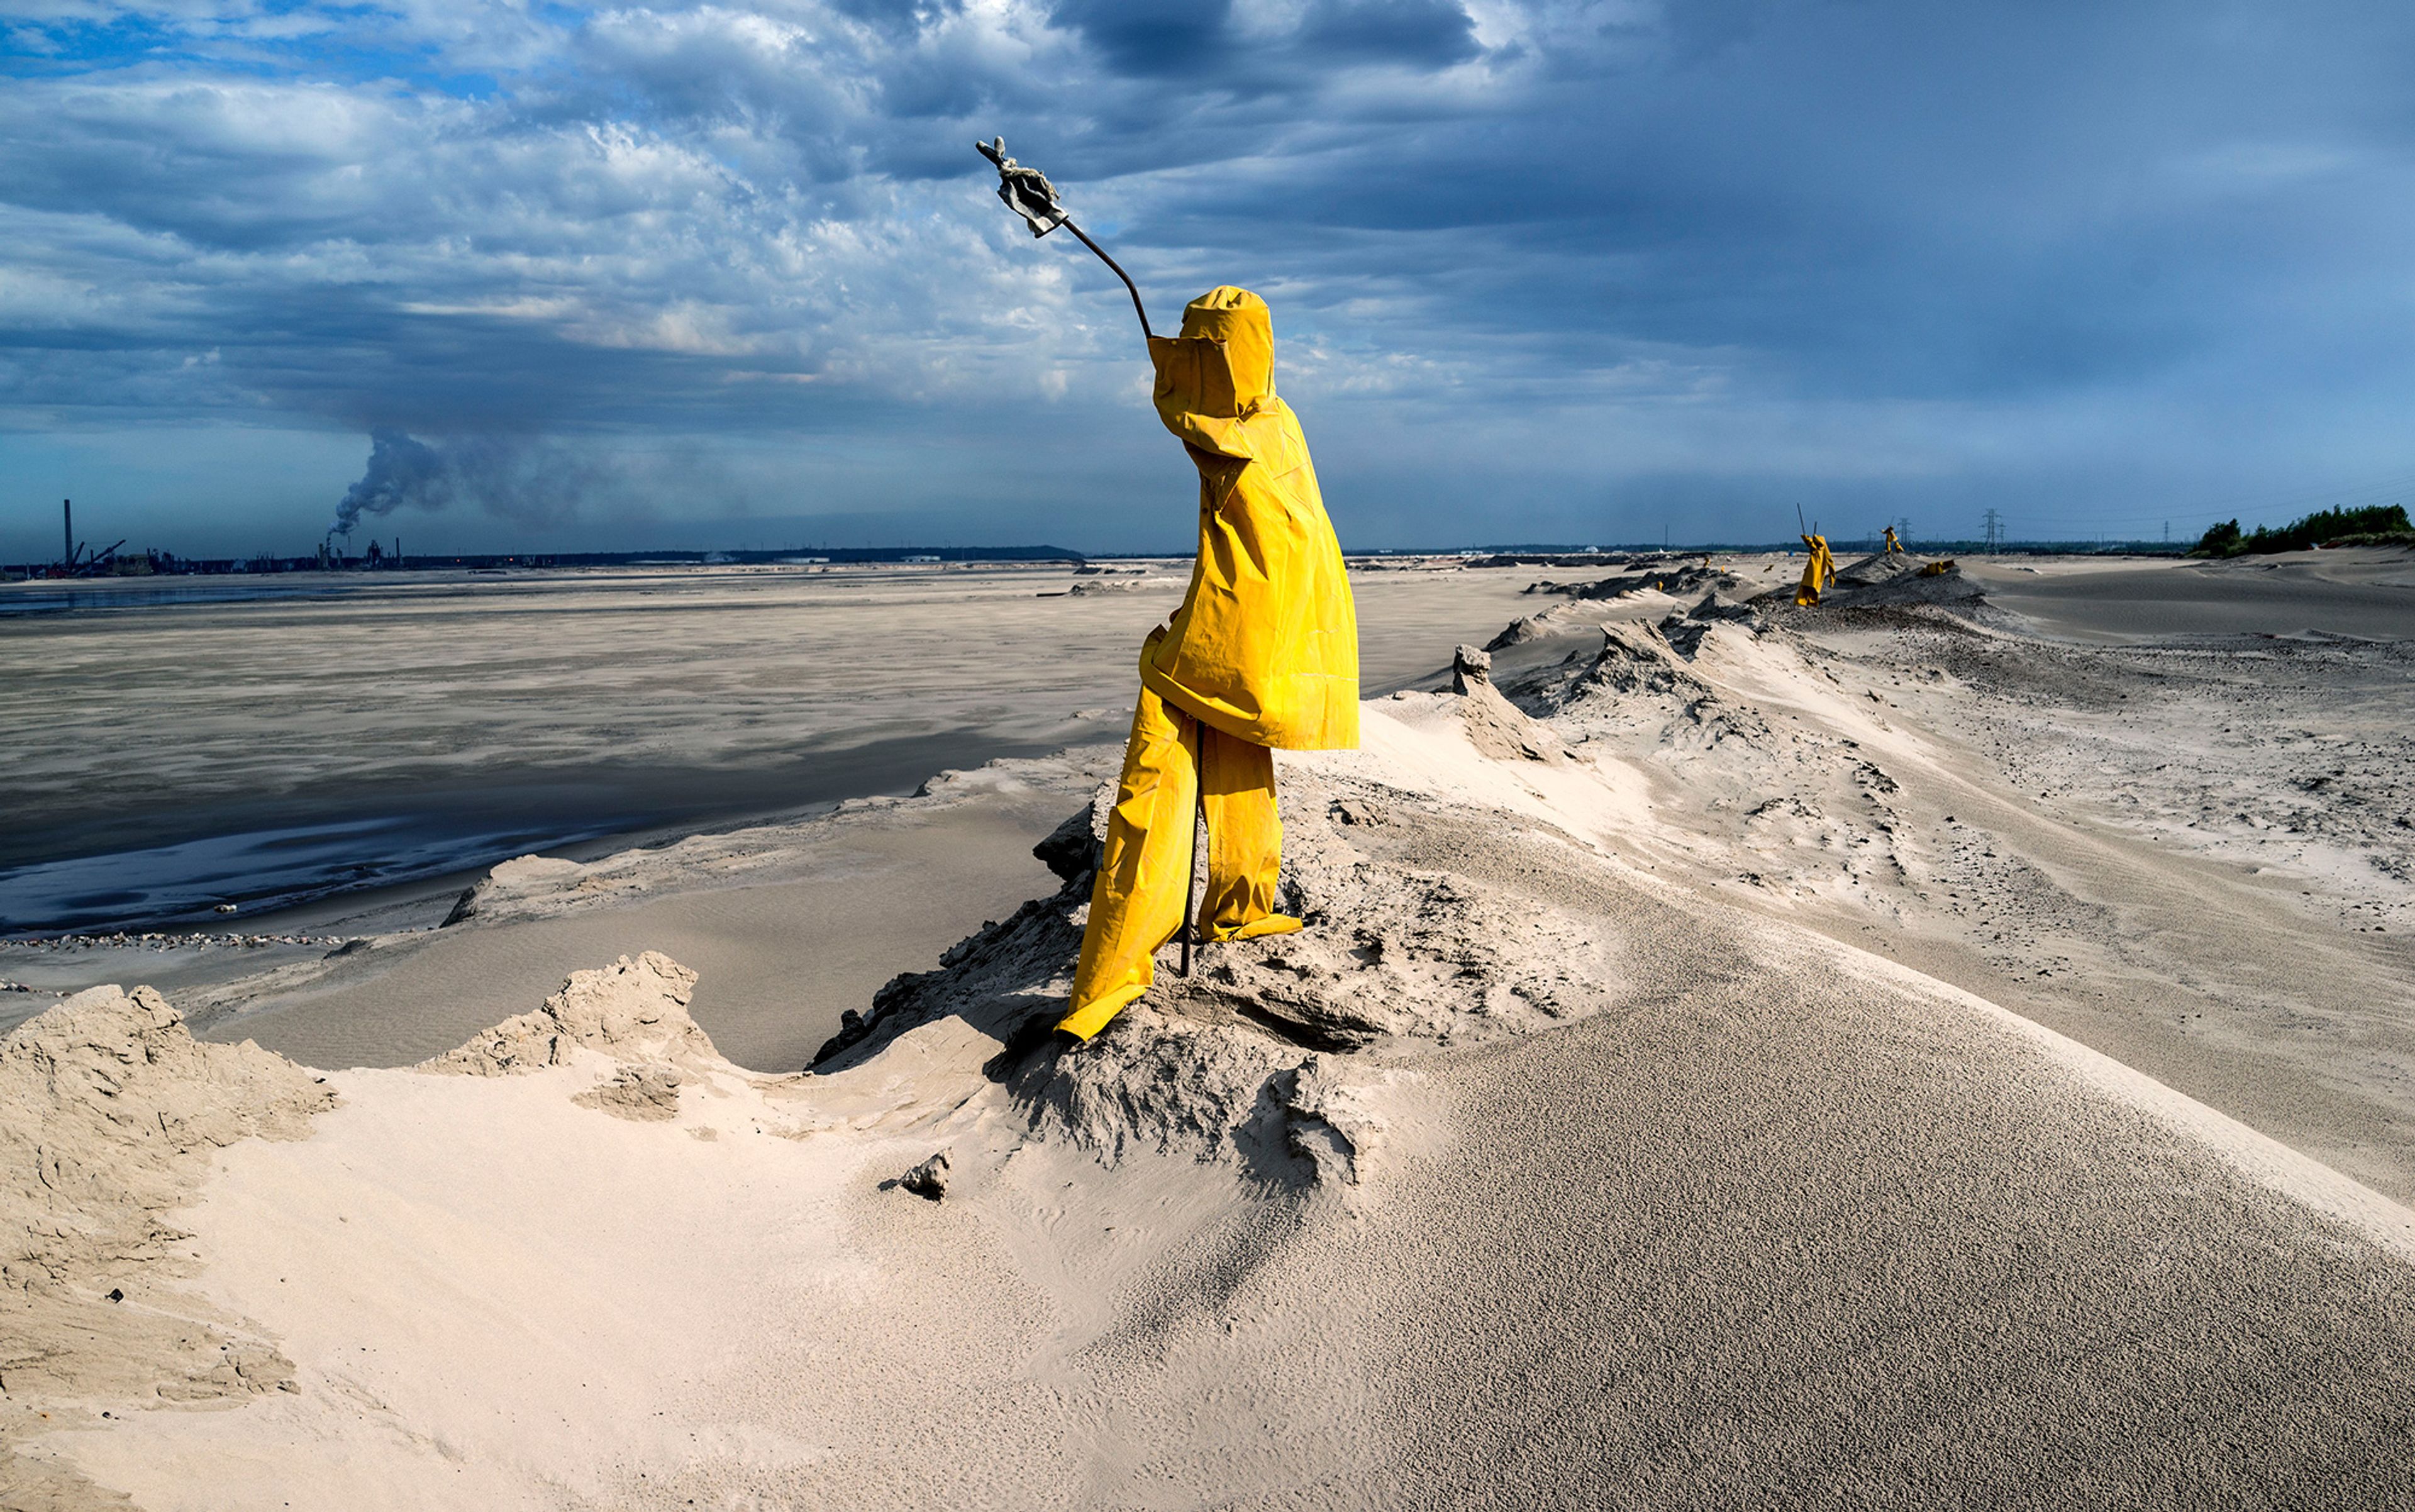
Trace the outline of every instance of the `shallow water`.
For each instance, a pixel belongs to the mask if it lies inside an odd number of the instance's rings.
[[[226,834],[165,846],[38,863],[0,875],[0,929],[68,931],[112,927],[127,920],[166,922],[208,917],[237,900],[275,907],[299,903],[346,889],[387,884],[458,870],[468,857],[548,846],[591,836],[547,827],[498,830],[464,827],[449,815],[393,814],[358,819]]]
[[[370,590],[334,575],[302,574],[255,577],[248,576],[168,576],[120,580],[38,580],[9,585],[0,592],[0,617],[128,612],[171,606],[358,597]],[[409,586],[436,592],[451,583],[392,578],[378,580],[390,591]]]
[[[257,915],[341,895],[473,871],[513,855],[591,851],[598,841],[643,842],[877,794],[908,792],[934,771],[1040,753],[1043,746],[1004,741],[980,730],[954,730],[822,751],[772,768],[728,771],[669,767],[593,767],[547,782],[502,770],[481,785],[382,783],[368,792],[317,787],[266,801],[208,805],[188,815],[163,814],[153,821],[155,834],[175,835],[180,821],[193,828],[191,837],[56,855],[0,872],[0,934],[98,933],[195,924],[233,927]],[[94,822],[84,834],[117,834],[116,823]]]
[[[0,785],[0,931],[101,931],[213,920],[221,902],[251,914],[313,898],[479,867],[511,855],[601,839],[707,828],[868,794],[908,791],[937,770],[1121,736],[1129,719],[1140,639],[1180,601],[1188,563],[1157,563],[1130,589],[1073,595],[1066,567],[635,568],[503,576],[370,576],[232,584],[180,597],[181,585],[16,585],[0,599],[52,589],[92,603],[0,618],[0,696],[8,781]],[[1520,611],[1528,573],[1366,574],[1358,586],[1367,691],[1374,694],[1448,665],[1453,640],[1485,636]]]

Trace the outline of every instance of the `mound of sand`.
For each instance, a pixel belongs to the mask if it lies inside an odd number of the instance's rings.
[[[1502,631],[1486,643],[1483,649],[1488,651],[1499,651],[1542,639],[1554,632],[1556,627],[1542,615],[1522,617],[1512,621]]]
[[[1742,579],[1704,561],[1683,565],[1647,566],[1611,577],[1583,582],[1538,581],[1525,590],[1529,593],[1565,595],[1577,600],[1612,599],[1654,591],[1674,595],[1687,593],[1709,585],[1734,590]]]
[[[624,957],[609,969],[577,974],[538,1010],[502,1022],[458,1049],[422,1064],[429,1071],[481,1075],[513,1074],[566,1063],[577,1049],[591,1050],[626,1061],[672,1065],[722,1061],[710,1039],[686,1012],[697,981],[696,974],[659,953],[650,951],[634,960]]]
[[[1946,563],[1941,573],[1917,570],[1899,572],[1883,580],[1850,590],[1844,601],[1848,606],[1883,606],[1930,605],[1966,611],[1979,607],[1987,598],[1981,584],[1962,573],[1958,564]]]
[[[1459,876],[1416,874],[1372,863],[1350,837],[1388,826],[1431,826],[1447,804],[1386,785],[1323,776],[1284,790],[1285,867],[1281,903],[1311,924],[1302,934],[1217,946],[1189,980],[1169,973],[1118,1022],[1128,1026],[1061,1055],[1044,1035],[1063,1010],[1111,791],[1038,847],[1064,886],[951,950],[935,971],[900,977],[878,995],[872,1012],[825,1047],[814,1070],[824,1076],[877,1068],[896,1044],[937,1024],[961,1025],[1008,1047],[985,1064],[1032,1124],[1109,1160],[1137,1148],[1237,1160],[1268,1181],[1357,1180],[1373,1119],[1333,1119],[1365,1071],[1352,1053],[1402,1043],[1474,1043],[1596,1011],[1611,999],[1615,951],[1572,916]],[[1402,695],[1391,705],[1451,719],[1469,747],[1540,768],[1566,764],[1557,741],[1492,689],[1462,647],[1461,676],[1475,691],[1462,696]]]
[[[677,1116],[683,1072],[735,1072],[687,1012],[697,981],[696,973],[651,951],[633,961],[625,956],[607,970],[576,974],[536,1011],[505,1021],[459,1048],[422,1064],[425,1071],[488,1076],[516,1074],[565,1064],[581,1049],[618,1060],[609,1083],[582,1092],[573,1100],[623,1117],[660,1121]]]
[[[1830,588],[1823,592],[1819,609],[1885,607],[1928,605],[1964,613],[1978,608],[1987,599],[1982,586],[1951,562],[1939,563],[1906,554],[1868,556],[1839,569]],[[1813,612],[1792,604],[1793,587],[1781,585],[1752,600],[1756,607],[1774,613]]]
[[[93,1420],[109,1406],[211,1401],[293,1388],[292,1362],[256,1330],[201,1303],[176,1286],[197,1269],[171,1214],[192,1200],[218,1152],[246,1138],[298,1139],[336,1099],[323,1078],[250,1045],[208,1045],[194,1040],[172,1008],[151,989],[101,987],[78,994],[16,1028],[0,1044],[0,1274],[8,1325],[0,1335],[0,1386],[11,1410],[0,1423],[0,1445],[61,1422]],[[11,1457],[0,1458],[0,1499],[11,1506],[78,1505],[77,1475]]]
[[[1918,1505],[2055,1492],[2099,1505],[2287,1499],[2369,1505],[2402,1493],[2406,1384],[2415,1368],[2415,1216],[2328,1169],[1988,1001],[1802,926],[1822,909],[1900,907],[1934,792],[1974,801],[1968,776],[1799,636],[1710,596],[1669,626],[1615,622],[1563,661],[1507,674],[1462,646],[1450,686],[1369,702],[1360,752],[1282,756],[1282,906],[1309,922],[1301,934],[1207,948],[1082,1047],[1051,1040],[1078,948],[1111,786],[1036,847],[1062,885],[887,985],[801,1076],[733,1068],[688,1015],[696,977],[662,954],[628,955],[418,1069],[313,1074],[247,1047],[196,1046],[154,995],[87,996],[24,1026],[0,1055],[10,1120],[23,1308],[49,1342],[6,1376],[16,1475],[64,1505],[441,1506]],[[518,867],[484,894],[499,908],[569,906],[586,881],[654,890],[707,854],[677,848],[580,869]],[[202,1376],[196,1319],[209,1322],[237,1412],[185,1412],[159,1386]],[[119,1331],[101,1280],[179,1325]]]
[[[1837,571],[1836,582],[1849,588],[1864,588],[1894,581],[1904,576],[1916,575],[1926,563],[1924,560],[1906,553],[1873,553],[1851,562]]]

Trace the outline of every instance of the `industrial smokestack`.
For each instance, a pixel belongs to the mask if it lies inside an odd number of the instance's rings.
[[[64,563],[71,571],[74,565],[75,550],[72,524],[71,499],[63,500],[65,548]]]

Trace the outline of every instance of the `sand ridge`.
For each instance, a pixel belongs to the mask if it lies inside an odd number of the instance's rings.
[[[1366,749],[1282,758],[1286,898],[1309,932],[1210,950],[1083,1050],[1048,1044],[1082,921],[1101,801],[1062,765],[1026,791],[1063,818],[1037,838],[1058,884],[886,986],[805,1073],[743,1070],[690,1014],[702,984],[668,956],[631,954],[423,1068],[279,1075],[341,1101],[307,1116],[308,1138],[213,1145],[179,1214],[192,1268],[135,1271],[277,1350],[294,1386],[202,1413],[116,1386],[51,1385],[15,1462],[85,1504],[398,1505],[1930,1505],[1940,1501],[2391,1505],[2405,1501],[2415,1404],[2415,1220],[2397,1200],[2306,1154],[2304,1107],[2230,1096],[2283,1069],[2350,1096],[2386,1183],[2395,1092],[2358,1044],[2319,1055],[2242,1030],[2204,1062],[2198,1098],[2140,1068],[2189,962],[2235,967],[2198,936],[2138,928],[2193,907],[2250,945],[2297,936],[2296,978],[2258,987],[2309,1012],[2387,959],[2223,856],[2194,857],[2004,781],[2022,694],[1962,722],[1990,694],[1933,653],[2011,633],[1984,616],[1753,617],[1657,591],[1582,603],[1365,709]],[[714,841],[590,863],[510,868],[453,929],[462,936],[615,917],[630,894],[712,887]],[[817,826],[984,812],[1014,767],[941,795],[751,833],[749,865],[790,865]],[[2027,940],[1991,956],[1956,906],[1979,875]],[[936,1202],[897,1180],[944,1152],[950,1179]],[[123,994],[84,1005],[122,1015],[164,1013]],[[2080,1013],[2102,973],[2122,1000]],[[2086,665],[2126,692],[2121,660]]]

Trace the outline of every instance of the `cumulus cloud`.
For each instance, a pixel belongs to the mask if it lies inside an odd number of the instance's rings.
[[[1118,285],[1061,235],[1037,246],[996,204],[970,140],[1002,131],[1139,277],[1162,325],[1189,293],[1230,280],[1268,294],[1285,341],[1283,386],[1304,412],[1343,528],[1413,541],[1464,529],[1467,498],[1482,499],[1487,535],[1653,533],[1671,506],[1726,536],[1795,495],[2115,523],[2183,508],[2216,483],[2231,514],[2242,482],[2408,471],[2392,412],[2413,370],[2403,344],[2374,340],[2377,315],[2403,318],[2410,148],[2392,71],[2415,24],[2385,7],[2048,7],[1974,13],[1909,1],[1232,0],[1178,7],[1069,0],[744,0],[584,10],[397,0],[366,9],[232,0],[17,0],[13,79],[0,98],[0,402],[19,429],[279,425],[369,435],[398,468],[413,436],[451,459],[425,486],[526,522],[640,507],[645,480],[573,465],[603,436],[797,442],[798,491],[861,512],[936,487],[933,438],[993,438],[1005,416],[1066,443],[1146,431],[1142,378]],[[575,486],[539,495],[502,487],[513,456],[548,457]],[[1157,480],[1137,453],[1131,478],[1090,483],[1108,497],[999,508],[1094,507]]]

